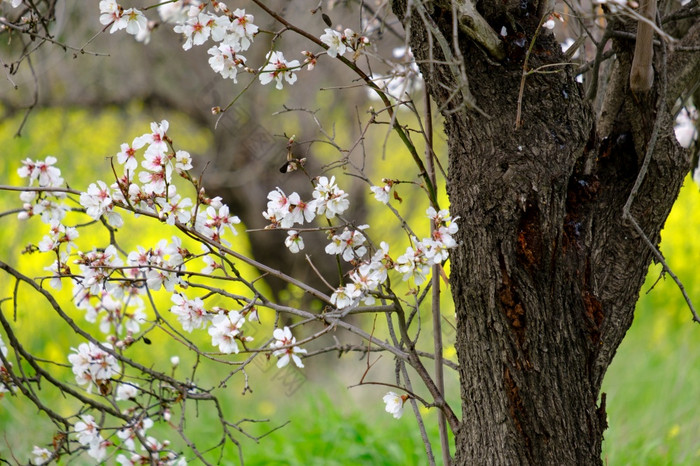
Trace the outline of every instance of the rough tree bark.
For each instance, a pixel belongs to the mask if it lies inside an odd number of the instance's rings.
[[[658,138],[653,145],[648,170],[630,212],[654,245],[689,167],[688,154],[674,140],[672,106],[689,79],[698,79],[698,52],[667,53],[667,75],[657,78],[649,95],[633,95],[627,82],[635,41],[627,39],[612,40],[615,57],[602,108],[598,113],[575,78],[574,67],[568,66],[558,73],[528,75],[522,98],[522,125],[516,129],[516,116],[525,54],[540,20],[537,3],[484,1],[478,8],[495,31],[508,28],[503,43],[506,59],[497,60],[459,31],[459,52],[453,49],[453,7],[449,1],[422,2],[395,0],[392,7],[404,24],[431,95],[442,110],[449,143],[449,191],[452,215],[460,215],[460,248],[452,257],[451,282],[458,322],[457,350],[461,375],[462,421],[456,437],[456,464],[600,464],[603,433],[606,427],[605,398],[600,392],[603,376],[632,321],[635,304],[653,253],[623,216],[623,207],[630,196],[657,124]],[[538,37],[529,60],[529,69],[566,60],[553,36],[545,31]],[[469,109],[453,84],[467,81],[455,75],[455,67],[440,63],[461,63],[476,105],[487,115]],[[698,25],[694,25],[680,43],[698,45]],[[611,27],[634,33],[634,23],[617,21]],[[663,68],[664,53],[657,48],[657,71]],[[445,56],[444,42],[449,43],[453,57]]]

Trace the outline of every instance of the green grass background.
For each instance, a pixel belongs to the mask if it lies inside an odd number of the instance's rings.
[[[282,373],[264,366],[251,371],[252,394],[240,395],[244,383],[235,378],[219,392],[233,420],[247,417],[271,421],[247,425],[255,437],[290,422],[257,442],[240,435],[246,464],[261,465],[418,465],[427,463],[413,414],[409,411],[399,421],[384,413],[381,397],[388,389],[374,386],[347,388],[359,381],[366,363],[348,355],[338,361],[333,355],[308,361],[304,373]],[[649,291],[661,272],[658,265],[651,268],[639,302],[635,321],[609,370],[602,390],[607,393],[608,429],[605,433],[603,457],[605,464],[691,465],[700,463],[700,418],[696,405],[700,395],[700,326],[690,323],[690,313],[672,280],[662,279]],[[13,136],[21,119],[11,117],[0,122],[0,184],[22,184],[16,174],[20,159],[57,155],[65,179],[80,190],[96,178],[107,179],[109,171],[105,156],[117,154],[119,144],[147,131],[149,121],[137,107],[95,114],[82,110],[44,110],[33,113],[21,139]],[[662,234],[662,251],[695,300],[700,301],[700,276],[696,271],[696,262],[700,256],[700,220],[698,187],[688,180]],[[20,398],[7,396],[0,401],[0,459],[27,462],[32,445],[49,445],[54,432],[52,424],[38,415],[36,409]],[[19,308],[18,328],[27,347],[49,359],[65,362],[67,348],[79,344],[71,333],[56,331],[60,323],[33,297],[23,294],[28,305]],[[21,256],[17,253],[29,242],[37,242],[44,232],[38,221],[19,223],[11,215],[0,218],[0,257],[18,265],[30,276],[42,275],[48,259],[39,255]],[[197,154],[196,148],[205,148],[209,142],[207,133],[191,125],[184,117],[172,117],[170,127],[180,147]],[[204,443],[215,444],[220,434],[210,409],[191,410],[190,435]],[[177,349],[157,340],[150,351],[157,367],[163,367]],[[69,413],[74,406],[45,386],[43,392],[59,412]],[[387,356],[371,373],[390,382],[394,370]],[[20,206],[15,193],[0,192],[0,206],[3,211]],[[434,412],[423,411],[435,450],[439,449]],[[138,242],[146,247],[163,232],[153,225]],[[12,295],[13,280],[0,276],[0,299]],[[231,445],[223,451],[222,464],[237,464],[237,451]],[[157,437],[176,439],[166,426],[152,430]],[[447,381],[452,401],[459,394],[454,376]],[[183,371],[192,364],[187,354],[180,354],[183,362],[177,370]],[[91,464],[86,456],[69,464]],[[386,215],[378,210],[370,214],[370,219]],[[386,167],[397,165],[387,156]],[[69,285],[61,297],[70,297]],[[83,241],[96,240],[85,233]],[[208,455],[215,461],[220,451]],[[3,310],[8,316],[9,305],[3,304]],[[452,347],[447,349],[448,356],[455,355]],[[70,379],[70,370],[64,367],[65,376]]]

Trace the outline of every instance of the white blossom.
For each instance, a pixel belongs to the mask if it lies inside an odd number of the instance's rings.
[[[276,341],[272,342],[270,346],[274,349],[273,355],[278,357],[277,367],[280,368],[284,367],[290,363],[290,358],[298,368],[303,368],[304,366],[298,354],[303,354],[308,351],[295,346],[296,342],[296,338],[292,336],[291,330],[286,326],[282,329],[278,328],[274,330],[273,335]]]
[[[258,33],[259,28],[253,23],[254,19],[253,15],[248,14],[247,15],[243,9],[236,9],[233,13],[233,19],[231,28],[231,32],[239,41],[241,50],[247,50],[253,40],[254,35]]]
[[[302,237],[297,231],[293,230],[289,230],[287,238],[285,240],[285,244],[289,249],[291,253],[297,253],[304,249],[304,242]]]
[[[344,36],[339,32],[333,30],[327,27],[324,34],[319,37],[321,41],[328,46],[327,52],[330,57],[335,57],[339,55],[341,56],[345,54],[347,50],[347,46],[344,42]]]
[[[33,161],[28,158],[22,161],[23,165],[18,171],[18,175],[22,178],[29,178],[31,187],[37,180],[39,187],[54,187],[61,186],[64,180],[61,177],[61,170],[53,166],[58,160],[52,156],[47,156],[44,161]]]
[[[237,341],[241,332],[240,330],[245,322],[245,318],[237,311],[229,311],[226,313],[221,313],[215,316],[212,321],[212,325],[209,327],[208,332],[212,338],[212,345],[218,346],[220,351],[224,353],[238,353],[239,349]]]
[[[367,250],[364,244],[366,240],[365,236],[358,230],[349,230],[346,227],[341,235],[333,235],[329,244],[325,247],[325,252],[329,254],[342,255],[343,259],[348,262],[365,255]]]
[[[382,398],[385,404],[385,411],[393,415],[394,418],[399,419],[403,415],[403,411],[404,403],[407,398],[405,394],[403,397],[391,391]]]
[[[183,50],[188,50],[194,45],[201,45],[207,41],[211,33],[210,19],[212,20],[211,16],[205,13],[201,13],[196,16],[190,18],[183,24],[179,24],[174,27],[174,31],[177,33],[182,33],[186,40],[183,46]]]
[[[283,81],[287,81],[287,83],[291,85],[295,83],[297,79],[295,70],[299,68],[300,64],[298,60],[287,61],[284,57],[283,53],[278,51],[270,51],[266,58],[267,64],[260,70],[259,79],[262,85],[267,84],[274,80],[276,83],[276,88],[280,90],[283,89]]]
[[[52,457],[52,453],[50,450],[34,445],[32,451],[33,458],[31,459],[32,464],[36,465],[43,464],[49,461]]]
[[[334,175],[330,180],[326,177],[322,176],[318,180],[313,193],[313,196],[316,201],[317,215],[325,214],[328,219],[332,218],[343,213],[349,206],[348,194],[336,185]]]
[[[74,427],[77,437],[78,442],[82,445],[92,445],[101,442],[102,438],[99,432],[100,428],[94,420],[93,416],[87,415],[82,415],[80,421],[75,423]]]
[[[123,401],[128,400],[134,398],[138,395],[139,391],[138,384],[134,383],[122,383],[117,386],[115,401]]]
[[[75,353],[68,356],[68,360],[72,365],[72,370],[79,385],[88,385],[88,392],[92,388],[91,383],[101,384],[108,381],[119,372],[119,366],[115,357],[101,349],[91,342],[79,344],[78,349],[72,348]],[[108,349],[112,346],[106,343],[102,345]]]
[[[172,313],[176,315],[182,326],[185,331],[190,332],[196,328],[204,328],[211,319],[209,313],[205,310],[203,301],[199,298],[192,300],[186,298],[179,294],[174,294],[171,298],[174,304],[170,309]]]
[[[362,292],[354,283],[350,283],[345,286],[339,286],[331,296],[331,303],[335,305],[337,309],[341,310],[352,305],[356,299],[361,298]]]
[[[385,204],[389,203],[389,194],[391,190],[391,185],[386,184],[383,186],[371,186],[371,190],[376,200]]]

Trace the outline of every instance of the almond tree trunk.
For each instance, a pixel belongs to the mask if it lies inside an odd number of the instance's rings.
[[[645,157],[656,123],[658,134],[647,171],[630,212],[654,245],[689,167],[688,154],[675,142],[671,108],[690,66],[697,81],[698,53],[691,54],[691,64],[679,65],[682,57],[668,56],[667,83],[657,77],[651,94],[632,95],[628,83],[634,40],[613,41],[616,54],[599,121],[582,85],[575,81],[575,66],[564,67],[560,73],[528,75],[522,97],[522,126],[515,128],[524,57],[539,21],[536,4],[515,5],[486,0],[481,11],[496,32],[506,25],[510,34],[504,39],[505,59],[491,58],[460,31],[458,54],[454,48],[451,2],[425,2],[426,10],[420,15],[415,2],[394,1],[394,11],[402,18],[431,95],[442,110],[449,143],[449,192],[452,215],[460,215],[459,250],[452,255],[451,280],[458,325],[457,347],[461,379],[462,423],[456,437],[456,464],[601,464],[601,445],[606,424],[605,397],[600,391],[603,376],[633,319],[634,307],[653,253],[622,215]],[[461,60],[475,101],[484,114],[467,107],[455,87],[457,80],[435,33],[441,31],[457,60]],[[529,69],[566,60],[551,32],[540,34],[529,58]],[[684,43],[698,44],[698,25],[689,31]],[[659,97],[665,88],[665,104]]]

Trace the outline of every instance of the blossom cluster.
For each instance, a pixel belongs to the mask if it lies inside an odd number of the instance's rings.
[[[81,420],[75,423],[74,428],[78,443],[89,448],[87,452],[89,456],[99,462],[104,460],[107,454],[107,450],[106,449],[109,444],[105,440],[100,433],[100,428],[91,415],[82,415]]]
[[[171,294],[172,305],[170,310],[187,333],[197,329],[206,329],[211,337],[212,344],[223,353],[239,353],[240,345],[253,340],[243,329],[246,320],[257,320],[257,310],[252,306],[240,311],[215,307],[208,310],[200,297],[189,298],[175,288],[188,288],[183,276],[196,264],[195,272],[208,275],[223,267],[212,257],[213,249],[204,243],[230,245],[225,236],[237,234],[236,226],[240,221],[219,198],[208,198],[202,189],[198,191],[196,201],[180,195],[172,178],[173,172],[190,181],[191,157],[186,151],[171,149],[172,142],[167,134],[170,125],[164,120],[159,123],[152,123],[150,131],[121,146],[116,156],[117,164],[122,166],[123,174],[111,185],[99,180],[79,195],[78,201],[88,216],[116,228],[125,224],[118,210],[131,211],[138,215],[147,214],[165,223],[186,228],[204,238],[201,255],[195,255],[184,247],[180,238],[174,235],[170,241],[163,239],[151,247],[137,246],[123,257],[113,244],[105,248],[80,251],[76,245],[78,230],[53,217],[41,218],[49,225],[49,233],[40,241],[37,249],[42,252],[52,252],[57,259],[45,269],[52,274],[49,284],[56,289],[62,289],[62,279],[70,277],[74,287],[73,294],[75,307],[85,311],[85,319],[92,323],[99,322],[99,328],[118,349],[128,346],[147,319],[143,297],[149,290],[153,292],[163,289]],[[338,188],[333,179],[322,178],[305,212],[297,194],[286,198],[280,189],[270,196],[270,215],[292,225],[296,222],[310,221],[318,214],[331,218],[347,209],[347,194]],[[99,348],[84,344],[70,357],[77,380],[91,389],[93,384],[102,387],[114,374],[107,370],[113,367],[111,356],[99,352]],[[18,171],[20,176],[29,179],[29,184],[39,183],[39,187],[58,188],[63,182],[54,157],[48,157],[43,161],[26,160]],[[28,219],[45,198],[34,196],[34,204],[27,203],[19,218]],[[86,361],[110,362],[100,372]],[[77,265],[79,273],[74,275],[71,266]],[[61,203],[55,210],[68,210]]]
[[[116,358],[111,354],[91,342],[81,343],[77,349],[73,348],[74,353],[69,355],[68,359],[72,366],[72,370],[75,376],[76,382],[80,385],[88,385],[88,392],[90,392],[94,384],[103,390],[111,384],[111,379],[120,372],[119,365]],[[110,344],[104,343],[102,347],[112,349]]]
[[[172,313],[186,331],[202,328],[208,330],[213,345],[223,353],[239,353],[240,345],[253,340],[243,331],[246,320],[257,320],[257,309],[250,306],[239,311],[214,307],[207,310],[201,298],[189,299],[175,288],[188,288],[183,278],[189,267],[206,275],[224,267],[213,258],[214,246],[229,243],[223,238],[236,233],[235,225],[240,222],[218,198],[208,198],[202,189],[197,191],[196,201],[181,196],[172,179],[175,173],[190,181],[191,158],[187,152],[171,149],[172,142],[167,135],[168,121],[151,124],[151,131],[122,146],[115,159],[124,172],[112,185],[98,180],[76,198],[69,198],[54,156],[41,161],[25,160],[17,173],[27,180],[30,187],[38,185],[37,191],[29,190],[20,194],[25,207],[18,217],[25,220],[38,216],[50,229],[35,249],[53,255],[54,261],[47,269],[51,274],[49,285],[59,290],[66,278],[74,284],[73,300],[76,307],[84,311],[87,322],[98,323],[100,330],[107,335],[107,343],[82,342],[68,357],[76,382],[90,393],[96,389],[101,396],[113,395],[116,402],[135,399],[141,392],[137,383],[124,383],[121,366],[111,350],[119,351],[131,344],[147,319],[143,296],[149,291],[163,290],[172,294]],[[180,238],[164,239],[150,247],[136,246],[132,251],[121,251],[115,245],[83,251],[75,244],[79,237],[77,226],[67,225],[65,213],[76,208],[67,206],[68,202],[78,202],[85,214],[114,228],[123,227],[122,213],[130,211],[136,215],[148,215],[164,223],[185,228],[202,238],[203,255],[192,254],[184,247]],[[144,416],[120,429],[106,440],[92,417],[83,414],[75,426],[75,439],[95,461],[103,461],[117,438],[121,440],[117,447],[123,452],[115,458],[118,464],[144,464],[157,456],[160,464],[185,464],[183,458],[167,450],[169,444],[145,435],[154,421]],[[35,445],[32,462],[39,464],[55,457],[56,452]],[[296,355],[305,351],[295,346],[291,348],[272,347],[269,351],[282,360],[289,350],[295,362],[300,361]],[[0,364],[0,394],[13,389],[5,365]],[[38,215],[38,206],[47,202],[55,204],[51,211],[62,215]],[[135,439],[148,443],[146,452],[136,452]],[[0,350],[5,357],[7,349],[0,339]],[[286,342],[296,342],[287,329]]]
[[[433,224],[433,231],[430,237],[419,240],[412,238],[412,246],[407,247],[406,252],[394,260],[389,255],[389,246],[384,241],[371,257],[367,256],[368,250],[365,245],[366,237],[358,230],[345,229],[341,235],[334,234],[331,238],[331,243],[326,246],[326,253],[340,255],[345,261],[355,263],[355,269],[349,274],[350,282],[337,288],[331,297],[332,302],[339,310],[361,302],[370,305],[374,303],[372,292],[377,290],[387,279],[387,271],[393,269],[401,273],[404,281],[413,280],[416,286],[420,286],[426,281],[431,266],[441,264],[449,258],[449,250],[456,247],[457,243],[453,236],[458,230],[457,224],[447,210],[436,211],[432,206],[427,209],[426,214]]]
[[[254,16],[241,9],[230,10],[223,2],[201,2],[197,0],[177,0],[163,3],[158,6],[158,13],[161,21],[173,25],[173,31],[183,36],[183,50],[190,50],[194,46],[203,45],[210,41],[215,43],[206,50],[210,57],[208,61],[211,68],[225,79],[231,79],[236,83],[239,71],[257,74],[262,85],[274,82],[277,89],[283,89],[285,80],[290,86],[297,81],[296,71],[304,67],[311,71],[316,63],[319,54],[305,51],[301,53],[307,57],[302,64],[297,60],[286,60],[282,51],[270,50],[266,55],[264,64],[257,70],[247,66],[247,59],[241,54],[250,48],[260,28],[254,24]],[[157,22],[147,20],[143,12],[134,8],[125,9],[114,0],[102,0],[99,5],[100,9],[100,22],[107,27],[111,26],[110,33],[122,30],[135,36],[137,40],[147,43]],[[346,27],[342,32],[327,28],[318,40],[327,47],[327,54],[332,57],[342,56],[349,51],[354,51],[356,60],[361,50],[369,44],[369,39]]]
[[[128,452],[116,455],[115,462],[123,466],[133,466],[143,464],[152,464],[178,466],[183,466],[187,464],[185,457],[168,450],[169,441],[161,442],[145,433],[154,425],[153,419],[140,417],[117,430],[116,437],[121,441],[118,446],[120,451]],[[101,462],[105,460],[108,454],[108,447],[114,445],[115,438],[105,439],[101,433],[103,429],[91,415],[83,414],[73,426],[73,433],[77,442],[85,448],[87,455],[97,462]],[[44,464],[53,457],[53,451],[34,445],[32,452],[32,464]],[[141,442],[140,454],[136,450],[135,439]]]
[[[22,178],[28,178],[31,188],[36,184],[39,188],[50,188],[46,191],[41,192],[33,191],[25,191],[20,194],[20,198],[23,202],[23,210],[19,215],[19,219],[26,219],[35,215],[39,215],[44,223],[49,223],[53,221],[60,221],[65,217],[67,210],[62,201],[66,198],[65,193],[58,191],[52,191],[51,188],[61,188],[64,183],[60,169],[54,166],[58,160],[52,156],[47,156],[43,161],[39,160],[34,161],[28,158],[22,161],[22,167],[18,169],[18,175]]]
[[[394,260],[389,255],[389,245],[384,241],[371,256],[366,236],[362,231],[369,227],[365,225],[354,228],[344,227],[341,233],[332,228],[329,234],[330,241],[325,248],[326,253],[339,256],[345,261],[353,264],[354,268],[349,275],[349,282],[338,287],[331,296],[331,303],[340,310],[361,302],[370,305],[375,302],[372,292],[377,291],[387,279],[388,270],[393,269],[401,273],[404,281],[412,279],[417,286],[423,285],[430,271],[431,266],[441,264],[449,258],[449,250],[458,246],[454,236],[458,230],[457,218],[453,219],[447,210],[436,211],[431,205],[425,212],[433,225],[431,236],[420,240],[412,238],[412,245],[407,248],[405,253]],[[304,241],[299,231],[291,228],[314,220],[316,216],[325,215],[327,219],[332,219],[349,209],[348,194],[336,185],[335,178],[320,177],[315,184],[312,200],[303,201],[297,192],[287,195],[279,188],[269,192],[267,208],[262,214],[270,223],[267,228],[288,228],[285,244],[293,254],[304,249]],[[392,180],[385,180],[384,187],[372,186],[371,190],[377,200],[386,204],[393,184]]]
[[[327,46],[327,54],[332,57],[343,56],[347,51],[354,50],[356,53],[369,44],[369,39],[355,32],[351,29],[347,28],[342,32],[327,28],[326,29],[324,34],[320,36],[320,40]]]
[[[132,8],[125,9],[114,0],[101,0],[99,4],[100,12],[100,23],[106,26],[111,25],[110,34],[120,30],[124,30],[129,34],[136,36],[139,41],[146,41],[150,33],[148,21],[142,11]]]
[[[341,214],[349,207],[348,194],[335,184],[335,177],[328,178],[323,176],[318,179],[312,195],[314,199],[307,201],[301,201],[299,194],[295,192],[288,196],[279,188],[269,193],[268,197],[267,210],[262,214],[270,223],[269,228],[290,228],[297,224],[303,225],[304,221],[311,222],[318,215],[325,215],[329,220]]]

